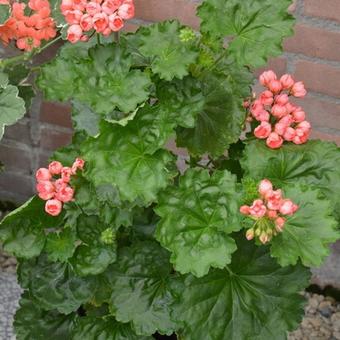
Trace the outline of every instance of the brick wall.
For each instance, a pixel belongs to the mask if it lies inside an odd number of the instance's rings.
[[[334,141],[340,144],[340,0],[299,0],[290,8],[298,20],[294,37],[287,39],[284,44],[285,52],[283,56],[270,61],[268,65],[280,74],[287,72],[294,74],[297,79],[304,81],[309,91],[308,97],[302,103],[314,127],[313,137]],[[34,172],[40,166],[45,166],[48,158],[53,150],[70,142],[72,133],[69,107],[55,103],[42,102],[38,96],[34,102],[31,112],[17,124],[8,128],[0,145],[0,160],[6,165],[6,171],[0,175],[0,199],[7,199],[22,202],[34,192]],[[190,0],[135,0],[138,19],[131,22],[128,29],[133,30],[141,24],[167,19],[177,18],[182,22],[196,28],[200,25],[195,15],[195,9],[200,1]]]

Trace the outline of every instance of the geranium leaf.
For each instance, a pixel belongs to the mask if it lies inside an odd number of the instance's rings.
[[[35,196],[28,201],[23,205],[6,216],[0,223],[0,238],[3,243],[4,250],[11,253],[17,257],[28,258],[34,257],[39,255],[44,247],[46,238],[44,230],[46,228],[51,228],[59,226],[62,220],[62,215],[57,217],[53,217],[47,214],[44,209],[45,202],[37,197]]]
[[[25,273],[24,277],[27,287],[34,298],[43,309],[50,310],[56,309],[63,314],[68,314],[76,310],[84,303],[91,299],[97,283],[95,278],[88,277],[84,278],[77,277],[69,264],[56,262],[48,262],[45,255],[42,255],[34,261],[25,261],[20,264],[20,272]]]
[[[241,235],[242,239],[237,241],[238,249],[233,255],[232,261],[228,268],[223,270],[213,270],[206,276],[198,279],[190,275],[185,279],[185,287],[176,313],[184,322],[185,326],[179,333],[180,338],[201,340],[224,339],[252,339],[256,340],[281,339],[286,339],[286,331],[295,329],[301,320],[303,312],[303,298],[299,293],[308,285],[310,274],[302,265],[282,268],[271,258],[267,247],[258,247],[248,241]]]
[[[153,143],[156,140],[149,126],[152,122],[144,122],[136,118],[125,127],[122,127],[116,124],[103,124],[100,136],[96,139],[90,138],[88,142],[82,145],[82,153],[87,163],[85,175],[96,186],[109,183],[117,186],[122,199],[132,202],[138,198],[143,202],[147,204],[156,199],[156,195],[158,191],[166,187],[174,173],[168,166],[173,157],[168,151],[162,150],[158,150]]]
[[[151,335],[157,331],[163,334],[171,335],[176,328],[176,323],[170,318],[171,308],[178,290],[178,285],[177,280],[172,273],[172,267],[169,261],[169,254],[155,242],[146,241],[144,242],[137,242],[130,247],[123,248],[119,253],[118,260],[116,264],[110,267],[109,272],[112,290],[112,293],[109,304],[117,320],[121,322],[131,322],[136,333],[140,335]]]
[[[179,146],[187,147],[192,154],[201,155],[205,153],[209,153],[213,156],[221,156],[231,143],[236,142],[241,133],[246,114],[242,106],[243,99],[240,95],[245,93],[240,88],[248,88],[244,84],[246,78],[249,81],[248,86],[252,83],[248,73],[243,70],[239,72],[229,73],[229,76],[223,75],[218,75],[211,72],[200,79],[201,89],[204,96],[204,105],[197,115],[195,128],[189,129],[178,128],[177,133],[177,140]]]
[[[149,95],[149,88],[151,83],[148,75],[139,70],[131,69],[131,58],[123,48],[114,44],[94,47],[88,50],[88,55],[83,58],[79,57],[74,58],[74,54],[61,53],[54,61],[44,66],[38,81],[40,88],[44,91],[47,98],[51,100],[55,100],[66,101],[70,99],[74,99],[90,106],[96,113],[104,115],[108,114],[117,108],[123,112],[127,113],[136,109],[137,105],[146,101]]]
[[[54,310],[50,311],[44,311],[37,302],[30,298],[29,293],[25,292],[20,300],[20,306],[15,315],[14,326],[16,334],[18,340],[45,340],[48,338],[55,340],[61,340],[70,339],[71,334],[71,330],[74,324],[76,318],[75,314],[63,315]]]
[[[76,248],[76,233],[74,229],[70,227],[65,227],[60,231],[47,234],[45,250],[47,252],[49,260],[54,261],[66,262],[73,254]]]
[[[189,66],[195,62],[198,56],[198,53],[195,47],[185,43],[180,40],[180,30],[181,26],[178,21],[170,21],[159,23],[140,28],[133,39],[139,39],[139,51],[141,55],[147,58],[150,58],[151,67],[153,72],[159,75],[160,78],[170,81],[174,78],[179,78],[181,79],[189,73]]]
[[[269,148],[261,141],[255,141],[248,144],[245,150],[243,159],[241,160],[242,166],[245,171],[245,175],[258,180],[265,178],[269,179],[279,188],[287,184],[291,184],[302,183],[320,189],[323,194],[329,199],[334,208],[334,214],[340,222],[340,149],[333,143],[314,140],[302,145],[287,144],[277,150],[273,150]]]
[[[88,340],[92,339],[113,340],[152,340],[152,337],[143,337],[135,334],[132,329],[130,324],[125,324],[117,322],[113,317],[96,317],[90,316],[92,317],[82,317],[78,318],[74,329],[72,335],[73,340]]]
[[[231,255],[236,249],[236,245],[230,234],[240,229],[238,206],[238,194],[236,190],[236,178],[227,171],[213,173],[210,177],[208,170],[188,170],[180,180],[179,187],[170,187],[164,192],[160,194],[159,203],[155,211],[161,218],[157,226],[156,237],[161,244],[172,253],[171,260],[176,270],[183,274],[190,272],[199,277],[207,274],[210,267],[223,268],[231,261]]]
[[[299,258],[305,266],[320,266],[326,257],[330,252],[330,244],[340,238],[340,234],[336,229],[337,223],[332,216],[332,208],[329,201],[319,197],[319,191],[310,189],[306,186],[300,185],[288,186],[284,187],[284,191],[285,197],[289,197],[293,202],[299,205],[299,209],[293,215],[288,217],[283,232],[273,238],[272,242],[271,253],[278,261],[282,266],[291,265],[295,265]]]
[[[12,85],[7,85],[0,88],[0,141],[2,138],[4,133],[5,127],[13,124],[23,117],[26,111],[25,108],[25,103],[23,99],[18,96],[19,92],[17,87]]]
[[[0,25],[3,25],[7,21],[11,14],[11,6],[8,4],[0,4]]]
[[[215,38],[228,37],[232,38],[227,49],[228,54],[239,64],[257,67],[264,65],[269,57],[278,55],[282,53],[282,42],[284,38],[293,34],[294,17],[288,13],[288,8],[292,2],[291,0],[278,0],[274,2],[270,0],[255,0],[251,1],[225,0],[204,0],[198,11],[198,15],[201,19],[201,31]]]

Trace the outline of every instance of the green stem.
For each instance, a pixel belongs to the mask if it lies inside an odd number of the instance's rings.
[[[32,51],[21,54],[20,55],[5,59],[1,59],[0,62],[0,69],[3,69],[9,66],[28,61],[29,60],[35,55],[40,53],[58,41],[63,37],[59,36],[58,37],[52,40],[43,46],[44,47],[33,49]]]
[[[120,32],[118,31],[119,32],[114,32],[114,40],[119,46],[120,42]]]

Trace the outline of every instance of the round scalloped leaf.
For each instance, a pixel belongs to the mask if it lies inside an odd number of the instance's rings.
[[[142,337],[134,333],[132,329],[130,324],[125,324],[117,322],[113,317],[103,316],[105,317],[97,317],[92,316],[88,317],[82,317],[78,318],[72,334],[72,340],[92,340],[96,339],[101,340],[152,340],[152,337]]]
[[[11,6],[8,4],[0,4],[0,25],[4,25],[5,23],[9,18],[11,14]]]
[[[291,216],[287,216],[287,220],[283,232],[279,234],[272,239],[271,253],[278,261],[282,266],[291,265],[295,265],[299,259],[306,266],[320,266],[330,252],[330,243],[334,242],[340,238],[340,233],[336,230],[337,224],[336,220],[332,216],[332,208],[329,201],[320,197],[319,191],[310,189],[306,186],[288,186],[284,187],[284,195],[298,205],[299,209]]]
[[[223,154],[230,144],[237,141],[241,133],[246,114],[244,108],[242,107],[244,90],[243,91],[239,88],[247,88],[245,82],[251,83],[251,79],[247,71],[239,69],[235,72],[228,72],[228,75],[216,75],[212,73],[208,74],[199,81],[204,98],[203,108],[199,112],[196,119],[195,127],[187,129],[181,128],[177,129],[177,141],[179,146],[187,147],[192,154],[201,155],[205,153],[209,153],[213,156],[219,156]]]
[[[294,330],[302,319],[303,311],[303,297],[299,294],[309,283],[309,271],[300,265],[282,268],[271,258],[267,247],[258,247],[252,242],[247,241],[242,234],[237,243],[239,249],[233,255],[231,264],[225,270],[213,270],[203,278],[196,278],[190,275],[185,280],[185,286],[176,314],[184,323],[184,328],[179,333],[180,338],[200,340],[231,339],[250,339],[254,340],[285,339],[287,331]]]
[[[46,256],[41,256],[34,261],[25,261],[20,264],[20,280],[26,283],[27,287],[34,298],[43,309],[50,310],[56,309],[63,314],[68,314],[76,310],[84,303],[91,299],[97,283],[95,279],[90,277],[84,278],[77,277],[69,264],[56,262],[52,263],[47,261]]]
[[[179,187],[170,187],[159,195],[159,204],[154,210],[161,218],[157,226],[156,237],[160,244],[172,253],[171,260],[176,270],[183,274],[192,273],[198,277],[206,275],[210,267],[223,268],[231,261],[231,255],[236,249],[236,245],[230,234],[240,229],[238,206],[238,194],[236,190],[236,178],[227,171],[215,172],[210,176],[208,170],[188,170],[180,180]]]
[[[142,103],[148,99],[151,82],[148,75],[139,70],[131,69],[131,58],[123,48],[114,44],[97,46],[88,50],[88,55],[83,57],[79,56],[75,57],[72,49],[70,54],[61,52],[59,56],[52,62],[42,67],[41,74],[38,81],[39,87],[44,91],[47,98],[51,100],[55,100],[66,101],[70,99],[74,99],[89,105],[96,113],[105,115],[110,113],[116,108],[126,113],[133,111],[137,108],[138,104]]]
[[[329,199],[334,209],[334,214],[340,222],[340,149],[334,143],[312,140],[307,143],[302,145],[286,144],[278,150],[273,150],[269,148],[261,141],[254,141],[248,144],[245,149],[243,159],[241,159],[242,166],[245,171],[245,175],[253,178],[257,180],[268,178],[279,188],[287,184],[291,184],[302,183],[320,189],[323,194]]]
[[[123,322],[131,322],[136,333],[140,335],[151,335],[157,331],[162,334],[171,335],[176,329],[176,324],[170,317],[176,294],[178,294],[178,282],[176,278],[172,273],[172,267],[169,261],[169,254],[155,242],[147,241],[143,242],[136,242],[130,247],[123,248],[119,253],[118,259],[117,263],[110,267],[109,273],[112,290],[112,293],[109,304],[112,311],[118,321]]]
[[[45,339],[61,340],[70,339],[72,329],[76,317],[75,314],[63,315],[54,310],[50,311],[45,311],[40,307],[38,303],[33,301],[29,296],[28,292],[25,292],[20,300],[20,306],[15,315],[14,326],[17,338],[21,340],[47,340]]]
[[[180,30],[181,26],[178,21],[168,21],[166,22],[158,23],[144,27],[138,30],[135,38],[139,38],[139,52],[145,57],[150,58],[152,71],[160,76],[160,78],[170,81],[174,78],[180,78],[180,79],[189,74],[189,66],[195,62],[198,56],[198,53],[195,47],[180,40]]]
[[[163,150],[157,150],[157,134],[154,138],[152,128],[152,121],[144,122],[136,118],[125,127],[122,127],[116,124],[103,124],[100,136],[96,138],[90,138],[87,142],[82,145],[82,154],[87,163],[85,175],[89,180],[97,186],[103,184],[109,184],[116,185],[122,199],[132,202],[138,198],[146,204],[156,200],[156,196],[159,190],[164,189],[168,184],[170,179],[174,176],[174,172],[169,167],[169,163],[173,160],[173,156],[167,151]],[[156,125],[155,130],[160,131]]]
[[[44,247],[46,238],[44,229],[58,227],[62,221],[63,213],[57,217],[53,217],[47,214],[44,209],[45,202],[37,197],[35,196],[20,207],[9,214],[0,222],[0,239],[3,243],[3,247],[5,251],[12,254],[17,257],[27,258],[31,258],[39,255]]]
[[[291,0],[254,0],[250,1],[228,0],[204,0],[198,11],[198,16],[202,19],[201,26],[201,31],[213,37],[219,38],[224,37],[230,37],[232,38],[227,49],[229,56],[233,58],[238,64],[259,67],[265,64],[269,57],[276,56],[282,53],[282,42],[284,38],[293,34],[293,25],[295,21],[292,15],[288,14],[288,8],[292,2]]]

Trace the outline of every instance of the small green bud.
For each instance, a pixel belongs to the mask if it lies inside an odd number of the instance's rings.
[[[186,27],[180,30],[180,32],[179,37],[182,43],[183,42],[189,42],[195,39],[196,37],[195,32],[191,29],[192,28]]]
[[[116,238],[116,234],[113,229],[114,228],[108,228],[102,232],[100,238],[103,243],[109,245],[114,243]]]

